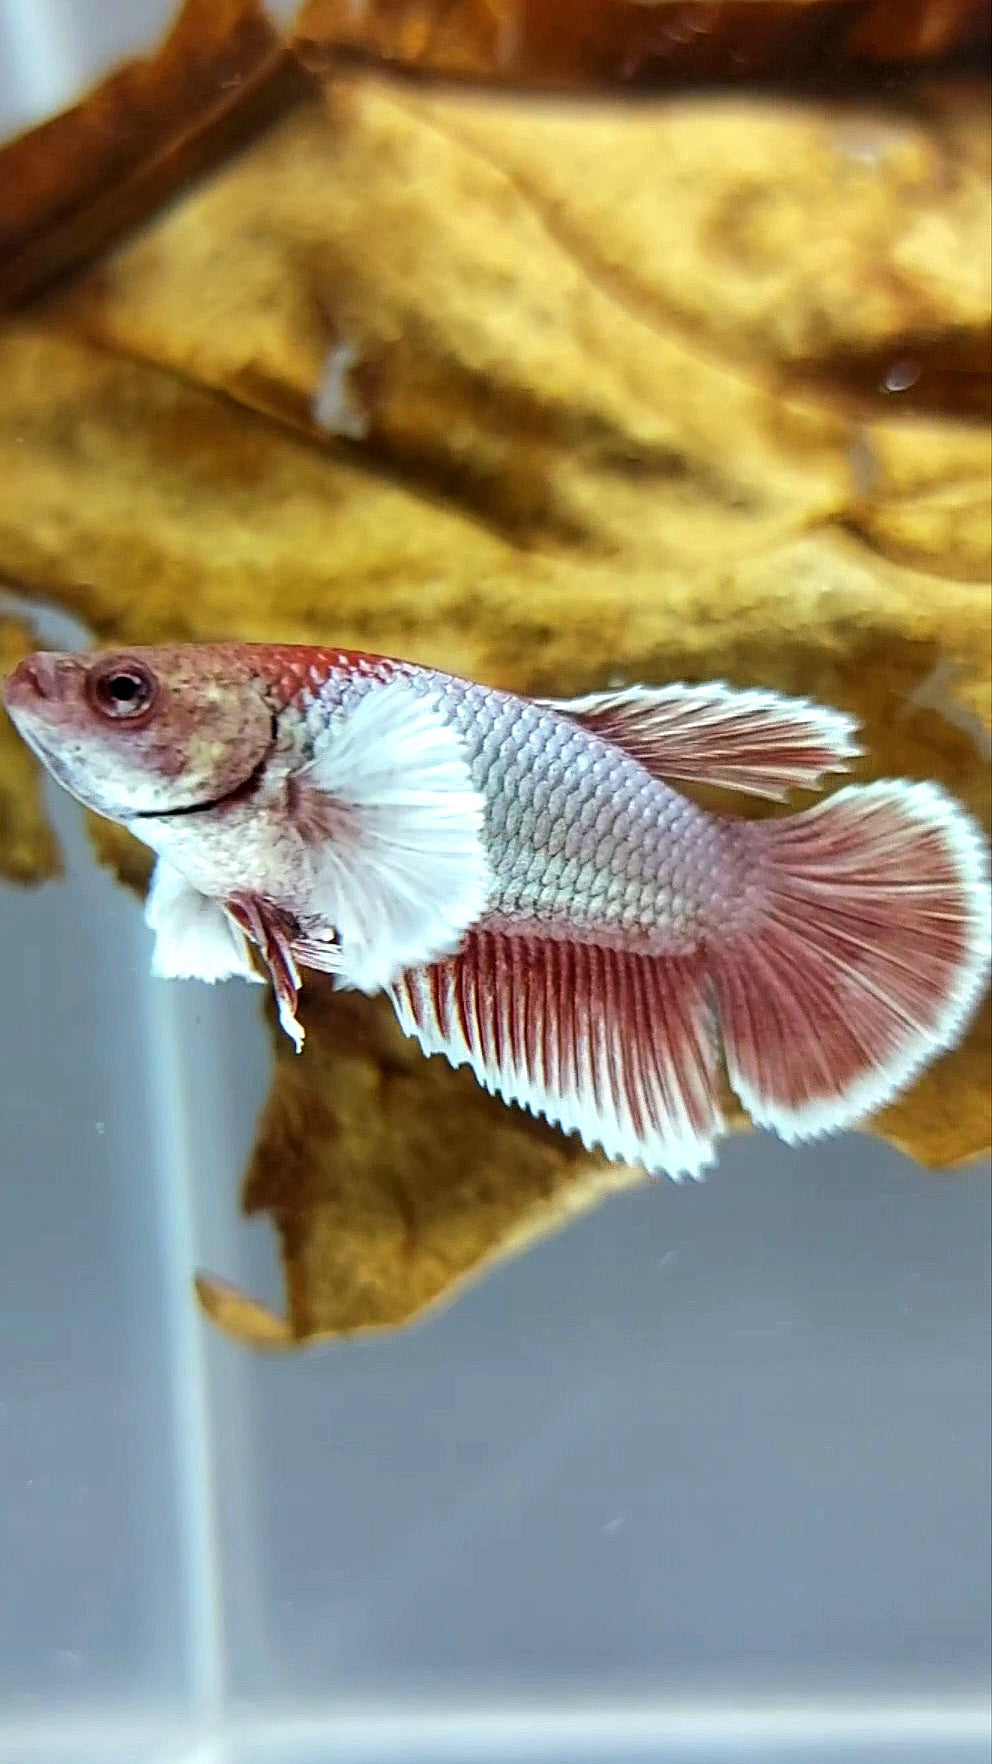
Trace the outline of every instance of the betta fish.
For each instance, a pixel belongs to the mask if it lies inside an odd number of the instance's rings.
[[[843,786],[805,810],[753,821],[709,811],[674,786],[713,785],[777,800],[844,770],[858,751],[852,719],[804,700],[717,684],[636,687],[560,701],[529,699],[398,660],[329,648],[213,643],[77,655],[38,652],[22,662],[5,685],[9,715],[56,780],[91,810],[120,823],[158,854],[147,904],[156,973],[216,980],[268,970],[284,1029],[302,1046],[297,1010],[301,967],[330,972],[341,986],[388,994],[401,1025],[427,1052],[470,1066],[481,1085],[622,1161],[681,1178],[712,1164],[725,1076],[755,1122],[794,1142],[853,1125],[901,1090],[928,1061],[959,1038],[987,981],[991,944],[986,840],[964,811],[931,783],[899,780]]]

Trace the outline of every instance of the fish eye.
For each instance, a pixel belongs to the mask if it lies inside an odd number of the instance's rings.
[[[87,694],[94,709],[103,716],[115,720],[133,720],[148,715],[158,690],[155,676],[141,663],[129,658],[97,664],[87,676]]]

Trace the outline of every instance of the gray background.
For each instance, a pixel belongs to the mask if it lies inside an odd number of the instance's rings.
[[[52,803],[70,860],[69,879],[32,893],[0,889],[4,983],[0,1012],[0,1759],[15,1764],[231,1764],[540,1759],[546,1764],[718,1758],[979,1760],[989,1757],[989,1167],[938,1179],[856,1135],[799,1153],[762,1136],[732,1142],[707,1184],[630,1192],[490,1277],[449,1311],[403,1335],[265,1361],[216,1337],[196,1314],[189,1275],[202,1265],[278,1303],[279,1281],[268,1227],[238,1220],[237,1185],[267,1082],[268,1052],[254,989],[153,983],[140,909],[91,863],[71,804]],[[0,3],[0,129],[12,128],[64,98],[115,49],[136,46],[167,7]]]

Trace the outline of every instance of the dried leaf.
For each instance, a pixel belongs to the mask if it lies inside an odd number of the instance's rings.
[[[122,65],[77,105],[7,144],[0,153],[0,307],[7,307],[38,291],[67,269],[91,257],[160,204],[167,195],[300,94],[302,78],[258,0],[186,0],[171,33],[150,57]]]
[[[790,80],[815,89],[864,78],[879,68],[938,62],[967,52],[979,54],[989,41],[989,12],[984,0],[362,0],[306,0],[296,22],[293,44],[307,65],[321,72],[346,60],[385,64],[403,72],[541,89],[577,91],[615,86]]]
[[[423,119],[472,146],[525,193],[543,221],[597,280],[661,326],[703,342],[719,358],[781,367],[792,385],[811,378],[823,391],[841,376],[854,383],[858,364],[878,364],[873,384],[862,372],[860,391],[877,406],[941,407],[926,378],[941,371],[951,409],[952,381],[972,383],[987,413],[992,261],[992,225],[985,160],[990,130],[987,86],[961,93],[961,113],[953,135],[933,126],[924,107],[893,114],[876,103],[816,105],[739,98],[640,106],[632,116],[612,108],[521,112],[436,95],[419,101]]]
[[[56,839],[47,822],[43,807],[40,769],[0,706],[0,875],[14,882],[25,884],[47,880],[62,873],[62,863]],[[0,677],[5,676],[34,645],[31,635],[22,625],[0,617]]]
[[[988,712],[988,594],[982,584],[934,580],[872,553],[834,524],[721,563],[718,596],[705,563],[692,570],[523,551],[454,512],[313,447],[151,366],[128,362],[24,324],[0,336],[0,566],[38,584],[108,638],[310,636],[397,650],[527,690],[577,689],[603,683],[608,670],[646,679],[716,675],[807,691],[864,717],[873,771],[937,777],[989,823],[988,771],[962,704]],[[248,1205],[271,1209],[285,1240],[291,1338],[400,1321],[616,1181],[629,1180],[478,1091],[469,1075],[421,1058],[390,1023],[387,1006],[336,998],[318,980],[306,989],[306,1057],[280,1053],[276,1082],[248,1186]],[[965,1042],[878,1124],[888,1137],[937,1165],[983,1149],[989,1140],[987,1012]],[[206,1285],[206,1302],[224,1326],[265,1337],[270,1327]],[[943,657],[963,686],[927,687]],[[104,857],[122,836],[101,831]]]
[[[245,1187],[246,1209],[271,1212],[283,1242],[291,1332],[295,1340],[400,1324],[455,1294],[462,1282],[593,1204],[605,1194],[640,1180],[637,1173],[591,1158],[573,1141],[486,1095],[467,1071],[454,1071],[442,1060],[425,1061],[414,1044],[402,1038],[387,1002],[336,993],[320,980],[308,993],[306,1059],[278,1049],[276,1080]]]
[[[895,563],[843,530],[835,509],[817,531],[801,504],[793,528],[757,550],[728,541],[723,524],[737,525],[713,496],[711,552],[690,569],[683,554],[672,567],[666,544],[618,566],[598,551],[522,549],[456,510],[280,430],[169,374],[23,322],[0,333],[0,563],[10,578],[44,587],[106,638],[276,636],[375,643],[535,691],[580,688],[615,673],[655,678],[720,673],[809,689],[859,709],[886,739],[891,706],[925,677],[940,650],[961,664],[965,679],[986,679],[987,596],[981,583],[948,578],[935,597],[932,576]],[[863,676],[863,657],[888,643],[893,655],[873,680]],[[960,747],[957,783],[977,758],[965,737],[953,735]],[[714,594],[713,554],[719,556],[719,594]]]
[[[359,88],[336,91],[328,114],[306,105],[75,289],[61,307],[61,322],[115,348],[164,362],[314,436],[345,431],[372,460],[424,481],[532,542],[691,562],[758,547],[820,519],[849,519],[883,545],[892,490],[906,500],[901,436],[929,485],[951,473],[951,498],[968,505],[946,556],[947,520],[893,537],[895,555],[950,574],[988,575],[988,441],[980,426],[905,429],[919,387],[929,397],[935,359],[956,339],[958,402],[970,409],[987,376],[964,374],[964,350],[983,351],[991,300],[988,183],[959,133],[946,153],[919,122],[895,132],[866,116],[861,128],[878,160],[866,171],[846,161],[853,125],[837,113],[742,102],[646,108],[631,116],[586,107],[581,117]],[[872,409],[839,397],[833,368],[872,358],[888,360],[897,392],[878,380]],[[736,210],[752,214],[750,242],[727,232]],[[974,111],[972,128],[988,137],[988,118]]]
[[[992,1069],[992,1012],[986,999],[962,1049],[935,1062],[914,1085],[912,1092],[877,1114],[873,1129],[891,1144],[931,1169],[949,1169],[988,1151],[989,1136],[989,1094]],[[961,1079],[972,1087],[977,1106],[960,1113],[958,1088]],[[959,1057],[966,1070],[954,1067]]]
[[[214,1277],[198,1274],[195,1281],[197,1297],[205,1313],[217,1328],[236,1339],[258,1349],[285,1349],[297,1344],[288,1322],[257,1301],[244,1294],[229,1284]]]
[[[620,679],[722,678],[809,694],[863,718],[870,774],[935,777],[989,824],[990,633],[988,429],[945,414],[976,411],[975,374],[988,333],[988,121],[977,102],[901,115],[743,101],[570,115],[357,85],[304,104],[37,314],[0,329],[0,573],[78,613],[103,640],[230,637],[328,640],[399,653],[527,692],[577,692]],[[200,1301],[219,1326],[261,1347],[399,1323],[453,1294],[467,1278],[637,1175],[611,1168],[402,1040],[385,1003],[342,996],[315,976],[305,989],[306,1056],[277,1043],[276,1077],[246,1187],[246,1206],[271,1212],[283,1239],[289,1300],[286,1321],[218,1281],[201,1278]],[[937,1168],[989,1145],[989,1004],[963,1043],[873,1124],[877,1132]],[[148,856],[119,830],[92,823],[99,856],[140,891]],[[930,11],[928,30],[951,30],[950,13]]]

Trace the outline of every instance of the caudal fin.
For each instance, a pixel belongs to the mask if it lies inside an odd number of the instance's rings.
[[[755,1122],[794,1142],[854,1124],[900,1092],[923,1066],[958,1039],[987,982],[992,944],[987,850],[982,835],[964,812],[933,785],[895,781],[843,789],[806,813],[750,827],[765,906],[746,935],[710,950],[729,1079]]]

